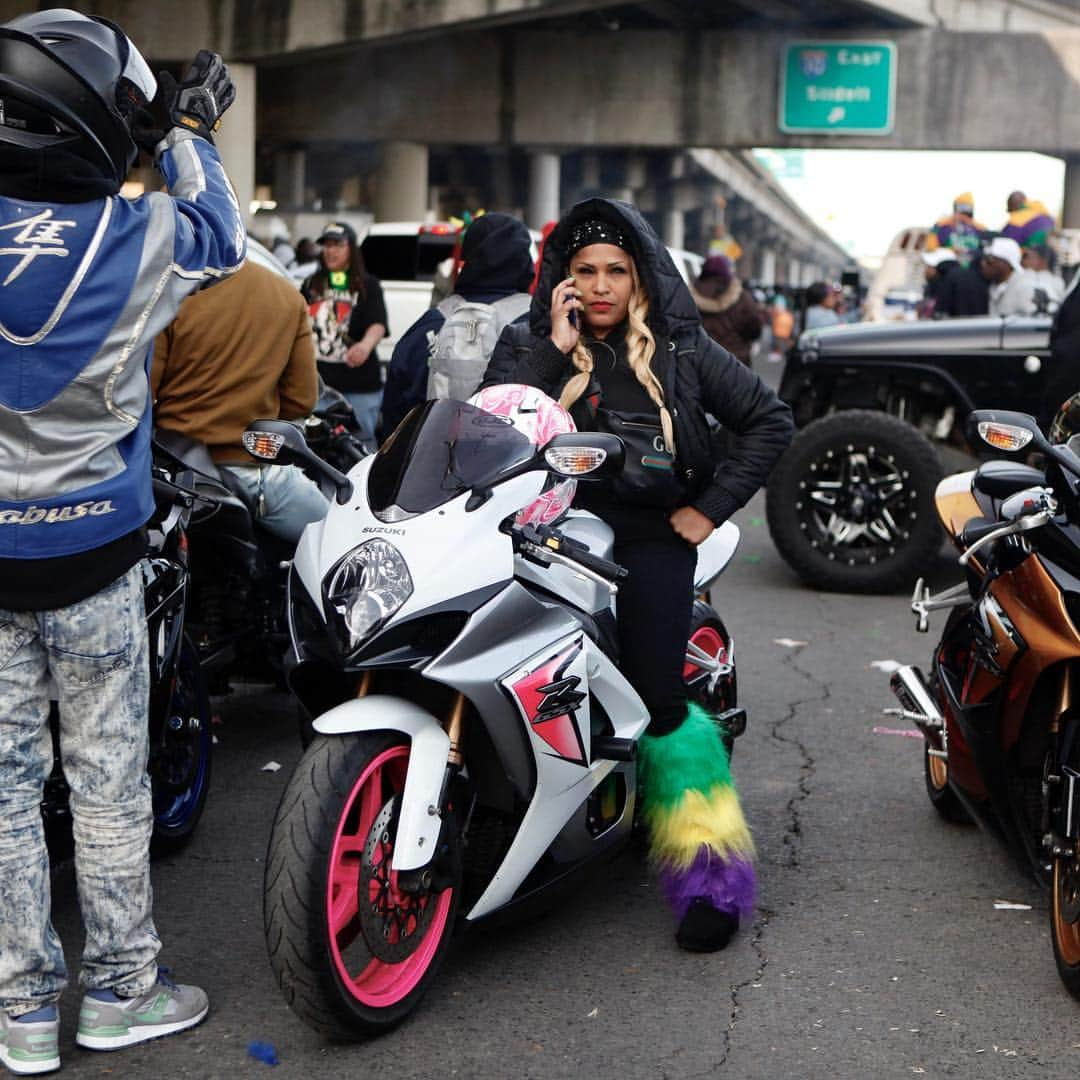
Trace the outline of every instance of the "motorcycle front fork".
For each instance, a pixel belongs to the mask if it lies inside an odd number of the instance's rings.
[[[1049,729],[1051,743],[1043,773],[1042,792],[1042,844],[1045,852],[1051,859],[1075,857],[1077,850],[1077,842],[1080,837],[1080,772],[1069,765],[1066,759],[1071,756],[1071,747],[1062,747],[1062,720],[1073,710],[1072,668],[1064,666],[1053,718]],[[1067,740],[1079,737],[1074,721],[1073,730],[1064,733]]]
[[[463,757],[461,749],[466,712],[468,701],[459,691],[442,723],[450,742],[445,773],[437,803],[429,807],[428,814],[437,814],[444,820],[434,856],[428,865],[398,874],[397,886],[402,892],[419,894],[439,890],[449,884],[449,879],[440,860],[447,847],[444,841],[450,818],[454,811],[452,804],[451,789],[463,766]],[[358,694],[363,697],[370,689],[370,673],[365,673]]]

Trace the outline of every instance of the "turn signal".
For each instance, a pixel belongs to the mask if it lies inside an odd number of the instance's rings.
[[[983,421],[978,424],[978,432],[981,438],[989,445],[997,449],[1008,452],[1014,452],[1022,449],[1030,443],[1033,437],[1032,432],[1020,427],[995,422]]]
[[[269,461],[276,460],[285,440],[283,435],[273,433],[245,431],[242,436],[242,441],[245,449],[254,457]]]
[[[601,466],[606,459],[608,453],[601,448],[579,447],[577,448],[550,448],[545,451],[545,460],[548,466],[556,472],[565,476],[577,476],[592,472]]]

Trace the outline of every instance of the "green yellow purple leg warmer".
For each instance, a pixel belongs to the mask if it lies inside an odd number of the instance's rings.
[[[752,914],[756,881],[753,864],[754,847],[731,777],[727,755],[717,723],[697,704],[689,703],[686,721],[668,735],[641,737],[638,749],[638,777],[643,789],[645,820],[650,832],[650,856],[659,868],[662,888],[679,921],[697,898],[706,901],[718,910],[747,918]]]

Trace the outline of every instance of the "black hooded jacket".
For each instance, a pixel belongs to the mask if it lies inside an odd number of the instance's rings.
[[[614,221],[630,234],[637,271],[650,299],[649,325],[658,346],[652,362],[674,421],[676,462],[686,486],[689,503],[719,525],[745,504],[763,484],[793,435],[791,410],[748,368],[706,335],[694,300],[663,244],[635,207],[615,200],[590,199],[576,205],[566,214],[548,239],[527,327],[519,322],[505,329],[496,348],[482,384],[521,383],[536,386],[557,399],[575,370],[570,359],[551,342],[550,298],[554,286],[566,277],[566,244],[572,228],[582,220],[598,218]],[[735,436],[729,457],[718,465],[707,413]],[[594,426],[586,399],[599,388],[590,387],[570,410],[577,426],[586,431]]]

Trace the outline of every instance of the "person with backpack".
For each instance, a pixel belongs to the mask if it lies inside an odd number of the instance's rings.
[[[388,370],[382,409],[382,435],[388,436],[412,408],[431,398],[467,399],[478,388],[502,329],[527,313],[531,299],[529,289],[534,275],[530,232],[520,220],[501,213],[485,213],[468,226],[462,242],[462,267],[451,295],[426,313],[397,341]]]
[[[159,966],[149,860],[153,813],[147,762],[150,665],[142,564],[153,503],[148,368],[153,341],[191,292],[240,268],[247,241],[237,200],[213,144],[213,132],[236,93],[220,56],[201,50],[179,84],[166,71],[156,81],[134,43],[113,23],[63,8],[26,13],[0,26],[0,234],[0,493],[0,1062],[14,1074],[39,1074],[60,1068],[58,1002],[68,982],[64,953],[50,916],[50,869],[39,804],[54,761],[49,729],[50,697],[60,700],[59,752],[70,793],[79,906],[85,929],[77,1044],[92,1050],[114,1050],[191,1028],[208,1015],[208,996],[198,987],[174,984]],[[119,193],[140,148],[151,151],[169,189],[128,200]],[[148,108],[159,88],[167,130],[158,130]]]

